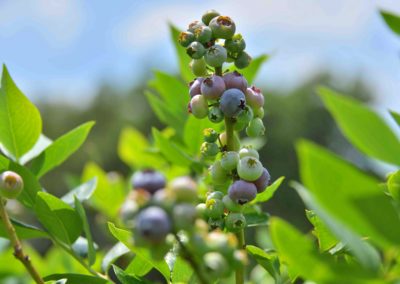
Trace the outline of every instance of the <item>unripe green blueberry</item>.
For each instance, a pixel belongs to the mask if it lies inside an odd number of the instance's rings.
[[[213,67],[221,67],[226,60],[227,58],[227,53],[226,49],[222,46],[221,46],[217,44],[212,46],[207,49],[204,55],[205,60],[207,64]]]
[[[174,225],[175,229],[179,231],[179,230],[183,230],[190,231],[193,227],[194,222],[197,216],[197,210],[195,206],[191,204],[185,203],[181,203],[183,204],[177,204],[173,209],[172,213]]]
[[[197,216],[199,216],[201,218],[207,218],[206,214],[207,208],[205,203],[199,203],[196,207]]]
[[[236,119],[236,124],[235,122],[234,128],[236,131],[240,131],[244,129],[250,122],[253,118],[253,110],[248,106],[246,106],[242,112],[240,112]]]
[[[219,149],[218,145],[214,142],[213,143],[207,142],[203,142],[201,146],[201,154],[206,157],[211,157],[215,156],[219,153]]]
[[[218,123],[222,121],[224,119],[224,115],[220,109],[219,107],[215,106],[211,106],[209,109],[208,117],[210,121],[214,123]]]
[[[203,257],[203,261],[205,265],[207,274],[208,275],[213,279],[221,278],[222,277],[226,277],[229,273],[230,272],[228,263],[225,259],[220,253],[216,252],[208,252],[210,253],[206,253]]]
[[[201,93],[206,99],[211,100],[216,100],[220,98],[222,94],[225,90],[225,83],[222,77],[215,75],[211,75],[213,76],[204,79],[201,85]]]
[[[246,89],[245,93],[246,99],[247,104],[251,106],[253,109],[257,109],[263,107],[264,105],[264,97],[260,89],[254,86],[251,87]]]
[[[183,47],[188,47],[195,39],[194,33],[190,32],[185,31],[187,32],[182,32],[179,34],[178,41]]]
[[[220,217],[216,219],[212,218],[208,218],[208,222],[207,220],[208,225],[211,230],[219,229],[223,229],[224,227],[224,218]]]
[[[226,16],[217,16],[212,19],[209,23],[209,27],[211,28],[213,35],[214,39],[215,38],[229,39],[232,38],[236,30],[236,27],[234,22],[230,17]]]
[[[245,96],[243,92],[241,90],[237,89],[227,89],[222,95],[220,101],[220,108],[224,114],[225,116],[230,118],[235,117],[245,108],[246,104]]]
[[[201,59],[192,59],[190,63],[190,67],[192,71],[192,73],[196,76],[206,76],[207,74],[207,69],[206,64],[204,58],[199,58]],[[199,92],[198,94],[200,94]]]
[[[204,96],[200,95],[196,95],[191,99],[190,103],[191,113],[197,118],[201,119],[207,117],[208,113],[208,105],[207,101]]]
[[[232,72],[224,74],[223,78],[225,83],[226,89],[231,89],[233,88],[241,90],[244,93],[246,93],[248,85],[248,83],[245,77],[240,73],[236,71]]]
[[[265,131],[265,127],[263,123],[262,119],[258,118],[253,118],[255,119],[251,120],[247,128],[246,129],[246,134],[250,137],[258,137],[264,135]]]
[[[210,170],[211,178],[214,184],[218,184],[220,185],[224,184],[228,181],[229,177],[229,173],[222,168],[221,164],[222,163],[218,160],[214,162],[214,163],[210,168]]]
[[[207,200],[216,199],[222,200],[222,199],[224,195],[222,192],[218,191],[212,191],[214,192],[209,192],[207,196]]]
[[[255,198],[257,194],[257,190],[255,185],[252,183],[242,180],[236,180],[230,187],[228,191],[228,195],[230,199],[238,204],[243,205],[251,201]]]
[[[3,197],[9,199],[16,199],[22,191],[24,187],[24,185],[22,177],[18,174],[12,171],[6,171],[0,174],[0,197]]]
[[[199,59],[203,57],[205,55],[206,51],[205,47],[199,42],[195,41],[191,43],[189,43],[191,44],[187,47],[186,52],[191,58],[195,59]]]
[[[259,159],[259,153],[254,149],[250,146],[248,146],[241,149],[240,148],[239,154],[240,158],[243,158],[249,156],[249,157],[253,157],[257,159]]]
[[[196,79],[189,83],[189,93],[191,98],[192,98],[196,95],[200,95],[201,93],[201,84],[204,79],[205,78],[200,77],[196,78]]]
[[[166,236],[171,230],[171,223],[169,218],[167,214],[164,210],[159,207],[155,206],[151,206],[146,208],[141,211],[137,217],[136,222],[136,228],[135,232],[138,232],[139,237],[146,241],[153,243],[159,243],[164,242]]]
[[[256,180],[253,182],[257,189],[257,192],[260,193],[266,190],[266,189],[270,182],[270,175],[267,169],[265,168],[264,167],[262,175]]]
[[[208,199],[206,202],[206,216],[213,219],[217,219],[222,217],[224,213],[224,205],[221,199]]]
[[[253,110],[254,116],[255,117],[261,118],[261,120],[264,116],[264,108],[262,107],[258,108],[257,108]]]
[[[236,248],[238,244],[238,243],[237,239],[235,235],[231,233],[225,233],[220,230],[216,230],[211,232],[205,237],[205,240],[209,248],[209,251],[217,251],[221,253],[225,256],[230,256]]]
[[[200,26],[194,30],[194,35],[196,39],[196,41],[203,43],[206,43],[210,41],[212,37],[212,32],[210,27],[206,26]]]
[[[230,39],[225,40],[224,47],[229,51],[227,52],[239,53],[243,51],[245,49],[246,45],[246,44],[241,34],[236,34]]]
[[[397,171],[392,173],[388,176],[387,182],[387,186],[388,190],[392,196],[396,201],[400,202],[400,170]]]
[[[236,133],[234,133],[233,140],[233,149],[231,149],[229,150],[238,151],[240,148],[240,140]],[[227,144],[226,132],[224,132],[220,134],[219,138],[223,146],[226,146]]]
[[[243,214],[241,213],[229,213],[226,218],[225,222],[225,226],[229,232],[238,232],[246,227],[246,220]]]
[[[201,22],[196,20],[194,22],[193,20],[190,24],[189,22],[188,29],[188,31],[194,33],[197,28],[204,26],[205,25]]]
[[[237,166],[237,172],[240,178],[247,181],[254,181],[258,179],[262,174],[264,169],[260,161],[257,159],[253,157],[243,157],[245,158],[241,158]]]
[[[226,209],[231,212],[241,212],[243,208],[242,206],[235,202],[227,195],[225,195],[222,200]]]
[[[207,142],[212,143],[217,141],[219,134],[212,128],[207,128],[203,130],[204,140]]]
[[[239,69],[243,69],[247,67],[250,63],[252,59],[250,55],[247,52],[243,51],[241,52],[240,52],[234,63],[237,68]]]
[[[177,202],[182,202],[189,203],[194,202],[198,199],[197,192],[197,185],[192,178],[191,178],[187,176],[184,176],[176,178],[170,183],[169,189],[174,193]]]
[[[212,9],[213,10],[209,10],[204,13],[202,17],[202,21],[205,25],[209,25],[210,21],[214,18],[220,15],[218,12]]]
[[[229,152],[224,152],[221,158],[221,167],[228,171],[228,172],[233,170],[236,169],[237,165],[239,161],[239,155],[237,152],[233,151],[227,151]]]

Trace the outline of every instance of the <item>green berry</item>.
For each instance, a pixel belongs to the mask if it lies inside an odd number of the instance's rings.
[[[206,76],[207,74],[207,69],[206,64],[204,58],[199,58],[201,59],[192,59],[190,63],[190,67],[192,71],[192,73],[196,76]]]
[[[228,195],[225,195],[222,200],[226,209],[231,212],[241,212],[243,207],[237,203],[232,200]]]
[[[200,95],[195,95],[191,100],[190,102],[190,106],[191,112],[195,117],[200,119],[205,118],[208,114],[208,105],[207,101],[204,96]]]
[[[193,227],[193,225],[197,216],[197,210],[195,206],[191,204],[185,203],[181,203],[183,204],[178,204],[173,208],[172,215],[175,229],[179,231],[180,230],[185,230],[190,231]]]
[[[226,171],[230,171],[235,170],[239,161],[239,155],[237,152],[233,151],[227,151],[229,152],[224,152],[221,158],[221,165]]]
[[[188,26],[188,31],[194,33],[197,28],[204,26],[205,25],[201,22],[196,20],[197,21],[192,21]]]
[[[210,121],[214,123],[218,123],[222,121],[224,118],[224,116],[222,112],[219,107],[215,106],[211,106],[209,110],[208,117]]]
[[[246,220],[243,214],[241,213],[231,213],[229,214],[228,214],[225,221],[225,225],[228,231],[233,232],[238,232],[246,227]]]
[[[224,227],[224,218],[220,218],[222,217],[216,219],[212,218],[208,218],[208,225],[211,230],[219,229],[223,229]]]
[[[212,32],[210,27],[206,26],[200,26],[194,30],[194,35],[196,39],[196,41],[203,43],[206,43],[210,41],[212,37]]]
[[[238,56],[234,62],[235,66],[239,69],[243,69],[247,67],[250,63],[252,59],[250,55],[244,51],[241,51]]]
[[[229,17],[227,16],[218,16],[216,17],[215,17],[210,21],[209,26],[211,28],[213,35],[214,39],[215,38],[229,39],[232,38],[235,32],[236,28],[234,21]]]
[[[253,118],[253,111],[250,107],[246,106],[242,112],[240,112],[236,119],[236,124],[235,122],[234,128],[236,131],[240,131],[244,129],[250,122]]]
[[[181,202],[188,203],[194,202],[198,199],[197,192],[197,185],[193,180],[193,179],[187,176],[184,176],[176,178],[171,182],[169,188],[171,191],[175,196],[177,202]]]
[[[262,119],[258,118],[253,118],[255,119],[251,120],[247,128],[246,129],[246,134],[250,137],[258,137],[264,135],[265,131],[265,127],[263,123]]]
[[[217,11],[213,10],[209,10],[205,12],[202,17],[202,21],[205,25],[209,25],[210,21],[214,18],[220,15]]]
[[[22,191],[24,187],[24,185],[22,177],[16,173],[12,171],[4,171],[0,176],[0,196],[9,199],[16,199]]]
[[[179,34],[178,41],[183,47],[188,47],[195,39],[195,37],[193,33],[189,32],[182,32]]]
[[[259,153],[254,149],[250,146],[248,146],[243,148],[239,151],[239,155],[241,159],[242,158],[249,156],[249,157],[253,157],[257,159],[259,159]]]
[[[202,155],[206,156],[207,157],[212,157],[218,154],[219,152],[219,148],[217,144],[213,142],[212,143],[208,142],[203,142],[201,146],[201,151]]]
[[[235,132],[233,139],[233,149],[231,149],[229,150],[238,151],[240,148],[240,142],[239,138]],[[219,138],[221,142],[222,146],[226,146],[227,144],[227,142],[226,133],[224,132],[220,134]]]
[[[222,168],[221,163],[220,161],[215,161],[213,165],[211,166],[210,171],[211,177],[214,184],[220,185],[224,184],[228,181],[229,177],[229,173]]]
[[[237,171],[240,178],[246,181],[254,181],[258,179],[262,174],[264,169],[261,163],[258,159],[251,157],[243,157],[245,158],[241,158],[237,166]]]
[[[200,42],[195,41],[191,43],[189,43],[191,44],[187,47],[186,52],[190,57],[194,59],[198,59],[202,58],[205,54],[206,53],[206,49],[204,47]]]
[[[246,44],[241,34],[236,34],[230,39],[225,40],[224,46],[228,51],[228,53],[239,53],[243,51],[245,49],[246,45]]]
[[[213,199],[217,199],[222,200],[222,199],[224,195],[222,192],[218,191],[212,191],[214,192],[209,192],[207,196],[207,201]]]
[[[196,207],[197,216],[198,216],[202,218],[206,218],[207,216],[206,217],[206,212],[207,208],[205,203],[199,203]]]
[[[226,49],[222,46],[221,46],[217,44],[212,46],[207,49],[204,55],[205,60],[207,64],[213,67],[221,67],[226,60],[227,58],[227,53]]]
[[[206,216],[210,218],[215,219],[221,218],[224,213],[224,208],[225,208],[223,203],[222,200],[218,199],[210,199],[206,201],[206,213],[205,211]]]
[[[206,253],[203,257],[203,262],[206,267],[207,275],[208,275],[213,279],[221,278],[222,277],[226,277],[229,273],[230,272],[228,263],[225,259],[220,253],[216,252],[208,252],[210,253]]]
[[[207,142],[212,143],[217,141],[219,134],[212,128],[207,128],[203,130],[204,140]]]
[[[261,120],[264,116],[264,108],[262,107],[258,107],[260,108],[257,108],[253,110],[254,116],[255,117],[261,118]]]

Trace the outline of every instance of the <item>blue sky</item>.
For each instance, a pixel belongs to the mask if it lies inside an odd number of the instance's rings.
[[[362,77],[376,96],[376,103],[382,107],[390,107],[400,111],[400,39],[388,30],[377,12],[378,8],[384,8],[400,14],[400,1],[336,0],[274,0],[166,1],[126,0],[112,1],[54,0],[0,0],[0,62],[6,63],[12,75],[26,95],[36,101],[41,97],[48,100],[90,99],[102,82],[114,83],[124,88],[136,83],[149,74],[152,69],[177,71],[174,53],[169,37],[167,23],[172,22],[183,28],[189,22],[199,18],[204,11],[212,7],[231,17],[237,22],[237,30],[243,34],[248,44],[248,51],[255,56],[264,53],[273,54],[272,59],[263,69],[257,82],[272,89],[282,88],[287,89],[293,87],[322,70],[330,70],[334,75],[338,85],[349,83],[353,78]]]

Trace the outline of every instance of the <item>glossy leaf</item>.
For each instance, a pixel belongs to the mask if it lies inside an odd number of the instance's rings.
[[[118,258],[130,252],[129,248],[127,246],[120,242],[119,242],[113,246],[106,254],[103,259],[101,266],[103,271],[105,272],[108,271],[111,266],[111,264],[115,262]]]
[[[251,202],[252,204],[257,203],[265,202],[271,199],[276,191],[278,189],[285,178],[285,177],[282,176],[276,180],[270,185],[266,188],[266,190],[259,194],[257,194],[256,198]]]
[[[34,145],[32,149],[31,149],[25,154],[20,158],[20,164],[24,165],[25,164],[42,153],[47,147],[51,145],[53,141],[47,137],[45,135],[41,134],[35,145]]]
[[[190,82],[194,77],[189,68],[190,58],[186,53],[186,52],[185,48],[180,45],[177,40],[181,31],[176,27],[174,25],[170,24],[170,32],[171,38],[175,48],[179,63],[179,67],[182,78],[187,82]]]
[[[140,278],[134,275],[126,273],[126,272],[115,265],[113,265],[113,268],[114,272],[121,284],[151,284],[152,282]]]
[[[75,210],[67,204],[53,195],[43,192],[38,192],[36,202],[34,209],[37,217],[41,223],[53,237],[66,244],[71,244],[80,236],[82,229],[82,222],[79,216]]]
[[[153,266],[147,262],[145,262],[139,257],[134,257],[134,258],[125,270],[126,273],[131,274],[138,276],[143,276],[147,274],[152,270]]]
[[[42,122],[40,114],[38,110],[18,88],[12,79],[5,65],[3,65],[0,93],[0,143],[11,155],[17,161],[32,148],[33,148],[39,137],[42,131]]]
[[[95,190],[97,186],[97,177],[95,177],[80,185],[66,194],[60,199],[62,200],[68,204],[72,206],[75,203],[74,198],[76,197],[80,202],[88,200],[91,197]]]
[[[326,106],[334,117],[344,135],[362,152],[370,156],[392,164],[400,165],[400,142],[398,138],[379,115],[367,107],[358,102],[353,99],[346,97],[326,88],[319,88],[318,91]]]
[[[33,172],[39,177],[43,176],[46,173],[63,162],[78,149],[82,145],[94,124],[94,122],[88,122],[79,126],[55,140],[42,154],[33,161],[31,167]]]
[[[400,35],[400,16],[388,11],[385,11],[381,10],[380,12],[387,25],[391,28],[390,29],[398,35]]]
[[[280,283],[278,279],[280,279],[280,264],[277,255],[272,254],[268,253],[261,249],[255,246],[249,245],[247,245],[246,248],[247,251],[257,262],[260,265],[279,283]]]
[[[313,226],[314,227],[313,232],[313,233],[317,239],[319,244],[319,247],[322,252],[327,251],[333,247],[338,243],[338,241],[335,237],[330,231],[325,224],[315,212],[310,210],[306,210],[306,216],[307,218]]]

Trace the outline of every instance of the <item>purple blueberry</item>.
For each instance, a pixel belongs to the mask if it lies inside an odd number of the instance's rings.
[[[227,89],[222,95],[220,101],[220,108],[224,115],[229,118],[237,116],[245,107],[246,105],[245,95],[244,94],[241,90],[237,89]]]
[[[229,187],[228,194],[231,200],[241,205],[251,201],[256,197],[257,193],[257,189],[255,185],[253,183],[247,182],[243,180],[237,180]]]
[[[144,190],[152,194],[153,194],[157,191],[165,187],[166,183],[166,180],[163,174],[157,171],[156,171],[149,169],[147,170],[139,171],[135,173],[132,177],[132,184],[133,188],[137,190],[140,189]]]
[[[260,89],[259,89],[254,86],[253,86],[249,88],[248,87],[245,93],[246,99],[247,104],[251,106],[254,109],[258,109],[264,106],[264,97]]]
[[[200,95],[196,95],[193,97],[192,98],[190,102],[190,109],[192,114],[197,118],[201,119],[207,117],[208,113],[208,104],[206,99],[204,96],[199,94]]]
[[[201,84],[205,78],[201,77],[196,78],[196,79],[189,83],[189,93],[191,98],[195,96],[196,95],[201,94]]]
[[[215,75],[210,76],[212,77],[205,78],[201,84],[201,94],[205,96],[208,100],[215,100],[221,97],[222,94],[225,90],[225,83],[222,77]]]
[[[265,168],[264,167],[262,175],[256,180],[252,183],[256,186],[257,190],[258,193],[264,192],[263,191],[266,189],[270,182],[270,175],[267,169]]]
[[[171,222],[169,217],[165,211],[159,207],[155,206],[151,206],[146,208],[139,213],[136,220],[136,230],[141,238],[152,243],[160,243],[164,241],[166,236],[171,230]]]
[[[244,76],[240,73],[236,71],[228,73],[227,73],[223,76],[224,82],[225,80],[226,89],[229,89],[234,88],[242,90],[245,93],[247,89],[248,85],[247,81]]]

